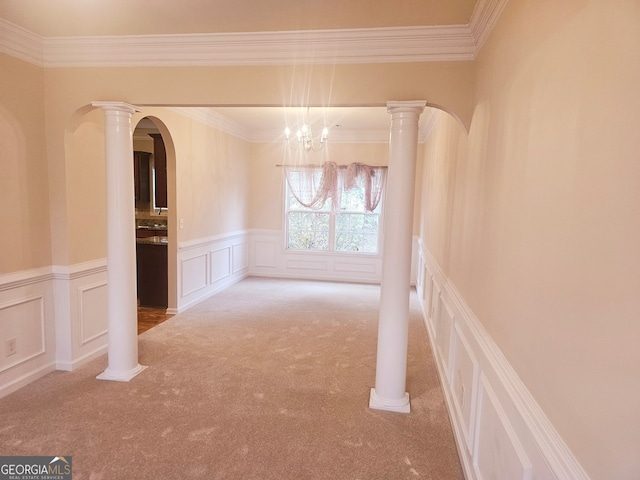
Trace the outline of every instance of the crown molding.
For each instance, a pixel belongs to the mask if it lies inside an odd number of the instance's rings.
[[[232,66],[286,65],[301,64],[338,64],[461,61],[474,60],[508,0],[478,0],[469,24],[462,25],[356,29],[214,34],[53,37],[44,38],[0,18],[0,52],[19,58],[35,65],[47,67]]]
[[[169,107],[169,109],[181,115],[219,130],[228,134],[250,142],[256,141],[251,131],[245,127],[231,119],[220,114],[208,108],[196,107]]]
[[[19,59],[37,66],[44,66],[43,38],[25,29],[0,18],[0,52]]]
[[[475,40],[476,46],[474,57],[478,55],[490,33],[497,22],[498,19],[508,2],[508,0],[477,0],[469,25],[470,30]]]
[[[473,59],[475,52],[475,41],[467,24],[457,26],[385,28],[245,33],[122,36],[108,37],[63,37],[47,38],[43,40],[45,67],[146,66],[232,66],[259,65],[384,63],[444,61],[461,61]]]

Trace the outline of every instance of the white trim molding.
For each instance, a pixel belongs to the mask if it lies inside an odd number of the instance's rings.
[[[479,0],[468,24],[455,25],[267,32],[151,35],[51,37],[42,37],[0,18],[0,51],[34,64],[47,67],[200,66],[236,66],[259,65],[391,63],[446,61],[468,61],[474,59],[508,0]]]
[[[380,255],[368,254],[350,254],[331,252],[320,252],[288,250],[285,246],[284,230],[253,229],[250,233],[249,240],[249,274],[253,276],[281,278],[320,280],[344,282],[367,283],[380,284],[381,276],[382,260]]]
[[[488,478],[530,479],[589,480],[589,477],[521,380],[451,281],[446,276],[419,238],[418,240],[417,277],[417,291],[439,373],[456,440],[461,461],[467,480],[480,480]]]
[[[441,26],[299,31],[168,35],[141,35],[98,37],[57,37],[47,38],[43,40],[44,62],[45,67],[146,66],[229,66],[258,65],[384,63],[473,60],[475,53],[475,42],[469,26],[465,25]]]
[[[106,259],[100,259],[67,266],[54,265],[0,275],[0,345],[10,338],[16,338],[17,354],[0,365],[0,397],[10,393],[54,370],[73,370],[106,352],[107,341],[105,312],[106,308]],[[20,308],[37,301],[37,308]]]
[[[478,0],[475,7],[469,26],[476,44],[475,57],[479,53],[493,28],[497,22],[500,15],[508,3],[508,0]]]
[[[179,313],[238,282],[249,274],[248,261],[248,231],[237,231],[226,234],[183,242],[178,245],[178,267],[177,272],[178,304],[175,310],[171,309],[168,313]]]

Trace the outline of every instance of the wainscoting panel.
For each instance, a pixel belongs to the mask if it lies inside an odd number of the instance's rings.
[[[246,242],[241,243],[236,243],[232,245],[233,273],[236,273],[244,271],[248,268],[248,253],[247,249],[248,247]]]
[[[28,361],[45,353],[45,333],[44,298],[41,294],[19,299],[0,305],[0,362],[0,372]],[[9,353],[9,344],[14,345],[13,354]]]
[[[440,355],[441,361],[445,368],[445,372],[448,379],[451,379],[451,364],[450,360],[452,332],[454,321],[454,316],[447,304],[442,301],[442,296],[439,294],[439,303],[440,307],[438,311],[438,319],[436,327],[436,340],[438,351]]]
[[[99,260],[68,266],[54,266],[54,287],[56,302],[55,322],[56,326],[56,369],[71,371],[107,352],[108,332],[107,294],[108,296],[106,259]]]
[[[244,231],[240,231],[218,236],[186,242],[178,245],[178,289],[179,295],[177,312],[181,312],[203,300],[235,283],[248,275],[249,253],[248,234]]]
[[[85,345],[101,336],[106,335],[108,331],[107,298],[107,282],[103,281],[95,284],[84,286],[78,288],[79,313],[80,335],[80,344]]]
[[[425,275],[423,277],[426,283],[425,283],[420,296],[424,305],[425,311],[428,315],[428,317],[431,317],[431,312],[433,300],[432,301],[433,289],[433,278],[428,271],[425,271]]]
[[[532,466],[505,412],[484,375],[481,375],[479,407],[479,425],[477,430],[474,460],[474,466],[478,480],[499,479],[532,480],[533,476]]]
[[[329,265],[328,260],[318,260],[316,261],[304,259],[296,259],[288,258],[286,261],[286,266],[289,271],[294,271],[306,273],[307,271],[326,272],[329,270]]]
[[[317,280],[339,281],[365,283],[380,283],[382,262],[380,255],[370,255],[366,254],[358,255],[330,252],[302,252],[285,249],[284,233],[280,230],[252,230],[249,237],[249,263],[248,267],[250,275]]]
[[[436,361],[462,464],[467,480],[534,480],[590,480],[571,452],[455,287],[418,238],[418,258],[416,268],[424,265],[424,273],[419,275],[416,286],[434,357]]]
[[[55,369],[55,343],[53,285],[53,275],[51,267],[35,269],[0,275],[0,398],[39,378]],[[10,352],[15,346],[15,353]]]
[[[230,248],[227,247],[216,250],[210,252],[211,263],[210,268],[212,273],[211,278],[211,282],[212,284],[224,279],[231,275],[231,253]]]
[[[453,364],[455,368],[452,373],[451,386],[453,394],[454,405],[458,416],[462,422],[462,428],[469,453],[472,453],[473,432],[476,410],[477,384],[479,371],[477,362],[474,357],[471,348],[460,330],[459,325],[455,325],[453,333],[454,337],[454,355]]]
[[[339,272],[343,272],[351,274],[357,274],[361,273],[373,275],[376,273],[376,266],[370,262],[365,263],[347,262],[336,260],[334,263],[334,267],[335,271]]]
[[[180,270],[182,274],[180,278],[182,297],[187,297],[201,289],[205,288],[209,282],[207,278],[208,268],[208,259],[209,255],[206,253],[187,258],[181,259],[181,266]]]
[[[274,242],[270,241],[265,241],[255,240],[254,245],[255,252],[254,259],[254,266],[257,268],[265,268],[272,269],[276,268],[276,246]]]

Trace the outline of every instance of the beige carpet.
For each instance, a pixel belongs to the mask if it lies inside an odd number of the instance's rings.
[[[375,380],[378,286],[248,278],[214,297],[140,335],[140,362],[151,367],[127,384],[94,379],[107,366],[105,356],[73,372],[55,372],[0,400],[0,455],[73,455],[73,480],[136,479],[463,479],[443,396],[416,299],[412,298],[407,389],[411,396],[411,414],[403,414],[368,409],[369,391]]]

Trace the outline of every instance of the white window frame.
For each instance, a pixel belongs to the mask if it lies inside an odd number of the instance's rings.
[[[364,257],[379,257],[382,255],[383,233],[384,199],[384,193],[379,205],[379,213],[372,213],[364,211],[352,210],[346,210],[338,212],[334,212],[332,208],[325,210],[313,210],[309,208],[295,209],[289,209],[290,197],[289,186],[285,177],[284,179],[283,200],[284,206],[283,210],[284,236],[284,248],[286,252],[307,254],[332,255],[340,255]],[[335,249],[336,237],[336,220],[339,214],[349,214],[351,213],[355,214],[374,215],[378,215],[377,252],[351,251],[339,251]],[[289,247],[289,212],[308,212],[325,213],[329,215],[329,231],[328,248],[323,250],[319,249],[299,249]]]

